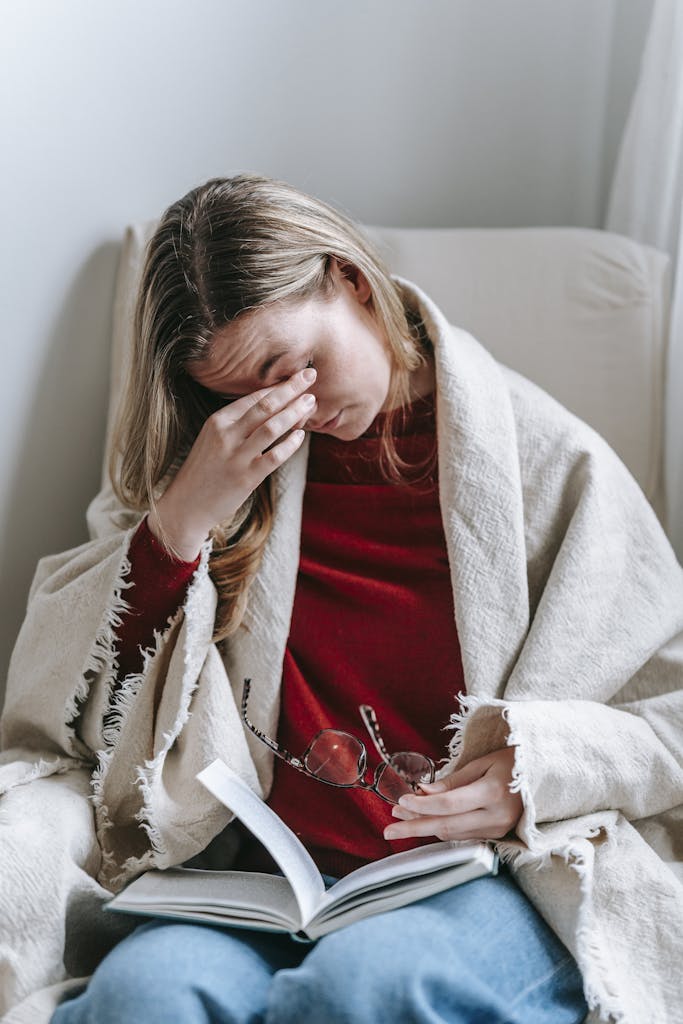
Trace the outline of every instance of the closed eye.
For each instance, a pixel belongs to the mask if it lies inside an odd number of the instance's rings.
[[[277,384],[284,382],[288,380],[292,374],[287,374],[279,377],[275,382]],[[306,363],[304,369],[314,367],[314,362],[312,358],[309,358]]]
[[[237,400],[242,395],[227,394],[218,392],[220,398],[227,402],[231,402]],[[287,381],[292,374],[285,374],[277,378],[274,382],[275,385]],[[304,368],[314,368],[314,362],[313,358],[309,358],[306,363]],[[267,384],[261,386],[268,386]]]

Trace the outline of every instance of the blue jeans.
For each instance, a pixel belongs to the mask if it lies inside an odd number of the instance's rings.
[[[399,909],[367,918],[330,934],[310,945],[284,935],[179,922],[153,921],[140,926],[104,958],[84,992],[58,1007],[51,1024],[236,1024],[440,1024],[580,1024],[587,1012],[576,962],[519,889],[505,869],[498,875],[478,879]]]

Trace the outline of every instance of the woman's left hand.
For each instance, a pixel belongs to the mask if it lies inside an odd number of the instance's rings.
[[[385,839],[402,839],[416,837],[435,836],[443,840],[499,839],[516,826],[523,812],[523,804],[519,793],[510,791],[515,753],[515,747],[506,747],[474,760],[461,769],[456,769],[437,782],[420,785],[421,793],[404,795],[393,809],[393,815],[401,820],[386,827],[383,834]]]

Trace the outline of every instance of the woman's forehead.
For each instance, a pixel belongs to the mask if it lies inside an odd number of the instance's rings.
[[[265,384],[268,374],[280,360],[299,344],[306,314],[299,303],[274,303],[246,313],[217,331],[213,338],[206,356],[188,368],[191,376],[206,388],[237,393],[241,390],[251,390]]]

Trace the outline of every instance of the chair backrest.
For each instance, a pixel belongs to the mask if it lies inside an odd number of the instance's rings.
[[[391,271],[416,282],[440,305],[450,320],[475,335],[497,359],[534,381],[601,433],[623,459],[660,515],[663,509],[662,472],[663,391],[669,304],[669,263],[667,255],[612,233],[570,228],[489,229],[397,229],[374,227],[365,229],[379,246]],[[127,229],[122,252],[115,299],[110,416],[117,401],[131,338],[131,313],[145,245],[155,225],[150,223]]]

